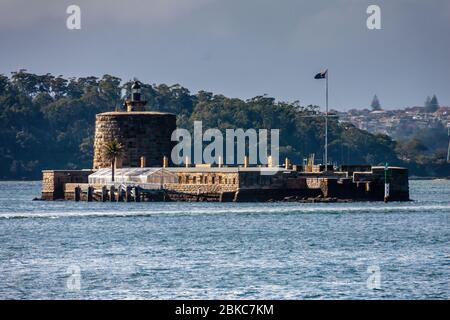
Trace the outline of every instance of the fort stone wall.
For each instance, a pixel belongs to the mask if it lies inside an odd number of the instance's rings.
[[[109,142],[115,140],[123,146],[124,151],[122,156],[119,160],[119,166],[126,167],[137,167],[141,166],[141,157],[145,157],[147,167],[158,167],[162,166],[164,156],[170,159],[172,149],[175,143],[171,141],[172,132],[176,129],[176,115],[168,113],[150,112],[142,111],[140,112],[107,112],[96,115],[96,123],[94,143],[94,152],[93,169],[106,168],[111,166],[110,160],[105,157],[104,152],[105,145]]]

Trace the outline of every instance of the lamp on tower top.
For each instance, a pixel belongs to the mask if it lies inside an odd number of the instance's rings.
[[[127,112],[140,111],[145,111],[145,109],[146,101],[142,101],[141,98],[141,84],[138,80],[134,81],[131,87],[131,99],[132,100],[128,99],[125,101],[127,108]]]
[[[132,101],[140,101],[141,93],[141,86],[139,82],[137,81],[135,81],[132,86],[131,88],[132,96]]]

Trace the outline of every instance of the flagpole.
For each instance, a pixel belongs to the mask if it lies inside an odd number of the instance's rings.
[[[328,169],[327,164],[328,166],[328,77],[329,71],[327,68],[326,77],[326,106],[325,125],[325,160],[324,158],[325,166],[325,171],[329,171],[326,169]]]

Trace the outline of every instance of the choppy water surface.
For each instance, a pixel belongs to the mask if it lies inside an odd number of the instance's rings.
[[[250,204],[174,203],[108,203],[42,202],[30,200],[40,194],[40,182],[0,182],[0,299],[82,298],[119,299],[143,298],[152,299],[182,299],[186,298],[223,299],[387,299],[450,299],[450,180],[410,181],[411,197],[416,201],[405,203],[362,203],[321,204],[271,203]]]

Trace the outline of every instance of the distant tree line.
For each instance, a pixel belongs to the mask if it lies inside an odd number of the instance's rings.
[[[66,78],[49,74],[37,75],[21,70],[8,76],[0,75],[0,179],[41,179],[41,169],[92,168],[93,139],[96,113],[121,109],[125,98],[130,91],[131,81],[125,82],[114,76]],[[323,154],[324,119],[321,115],[317,106],[302,106],[297,102],[283,102],[264,95],[245,100],[230,98],[204,91],[193,94],[187,89],[177,84],[169,86],[164,84],[157,85],[143,84],[142,88],[144,99],[148,101],[148,110],[176,113],[178,126],[192,130],[193,120],[202,120],[204,130],[211,128],[225,129],[230,128],[280,129],[280,153],[281,161],[287,156],[295,163],[301,163],[304,158],[313,153],[320,159]],[[423,171],[423,165],[400,156],[399,145],[388,136],[379,134],[375,135],[359,129],[349,123],[339,123],[337,118],[329,117],[329,157],[333,162],[351,164],[376,164],[407,165],[413,169],[415,174],[429,174]]]
[[[403,119],[401,119],[395,129],[390,132],[391,136],[396,140],[396,152],[398,157],[410,168],[413,173],[420,175],[441,176],[449,176],[450,166],[446,161],[449,142],[448,130],[442,122],[436,121],[429,126],[425,128],[418,129],[414,122]],[[432,97],[428,96],[425,101],[423,108],[423,113],[435,113],[440,107],[437,96],[433,95]],[[376,94],[372,99],[371,106],[372,111],[378,111],[382,110],[380,102]]]
[[[440,106],[436,95],[431,96],[433,97],[428,96],[425,101],[424,106],[424,111],[428,113],[432,113],[436,112],[439,108]],[[374,95],[374,96],[371,103],[371,107],[372,111],[378,111],[382,110],[382,108],[379,99],[377,95]]]

